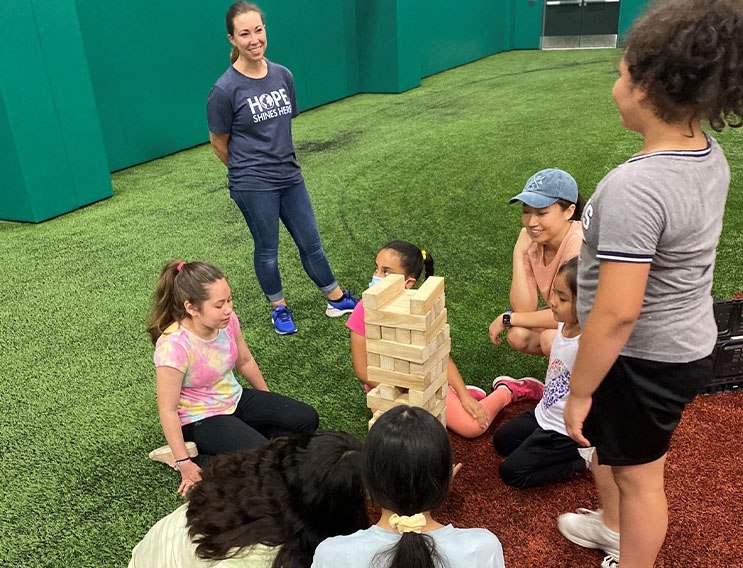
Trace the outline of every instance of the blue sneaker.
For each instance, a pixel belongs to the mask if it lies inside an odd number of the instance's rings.
[[[335,318],[352,312],[359,301],[352,296],[349,291],[344,291],[342,297],[336,301],[327,300],[326,316]]]
[[[281,305],[271,311],[271,318],[277,334],[284,335],[292,334],[297,332],[297,328],[293,320],[291,311],[287,306]]]

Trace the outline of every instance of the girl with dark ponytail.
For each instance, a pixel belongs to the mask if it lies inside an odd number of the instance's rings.
[[[450,525],[443,526],[432,518],[431,511],[441,506],[448,494],[453,475],[452,451],[446,430],[431,414],[421,408],[402,405],[388,411],[377,420],[370,430],[363,454],[362,465],[364,483],[371,500],[382,508],[381,518],[376,525],[347,536],[329,538],[317,546],[312,568],[358,568],[501,568],[505,566],[501,544],[495,535],[484,529],[458,529]]]
[[[456,433],[466,438],[475,438],[484,433],[500,410],[513,400],[518,400],[506,389],[497,389],[488,395],[478,387],[466,385],[455,363],[450,356],[447,369],[449,387],[447,397],[447,426]],[[376,256],[375,270],[369,286],[372,286],[390,274],[403,274],[406,279],[405,285],[409,289],[422,280],[421,276],[429,277],[434,275],[434,260],[430,253],[407,241],[395,240],[385,244]],[[346,324],[351,331],[351,351],[354,370],[357,377],[364,385],[367,392],[377,385],[367,377],[367,360],[365,330],[365,315],[363,301],[359,301]]]

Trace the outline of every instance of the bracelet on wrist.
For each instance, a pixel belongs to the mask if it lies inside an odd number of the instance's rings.
[[[173,468],[176,470],[179,470],[179,466],[183,463],[188,462],[186,461],[191,461],[191,459],[190,457],[186,457],[186,458],[175,460]]]

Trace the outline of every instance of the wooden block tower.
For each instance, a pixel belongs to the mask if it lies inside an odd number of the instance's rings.
[[[444,279],[440,277],[429,277],[418,290],[406,290],[403,275],[390,275],[362,294],[364,305],[368,379],[379,384],[367,394],[367,405],[374,413],[369,423],[370,428],[382,413],[401,403],[425,408],[446,425],[447,368],[451,344],[450,333],[445,306]]]

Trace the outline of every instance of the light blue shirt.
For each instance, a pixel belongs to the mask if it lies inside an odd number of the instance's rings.
[[[439,529],[425,533],[433,538],[438,552],[447,560],[449,568],[504,568],[505,565],[501,543],[489,530],[479,528],[461,529],[448,525]],[[376,554],[392,547],[399,541],[401,535],[380,528],[375,525],[368,529],[359,531],[350,535],[333,537],[325,540],[317,547],[311,568],[369,568]]]

